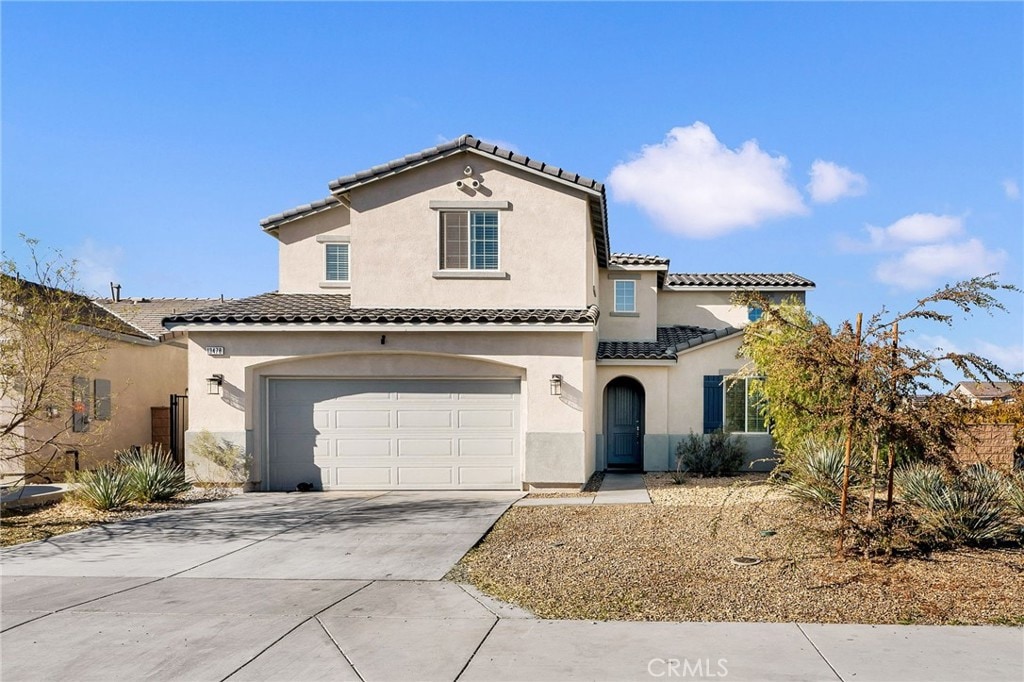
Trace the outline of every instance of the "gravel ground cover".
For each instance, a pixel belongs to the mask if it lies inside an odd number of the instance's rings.
[[[237,494],[241,490],[228,487],[196,487],[172,500],[164,502],[136,503],[117,511],[97,511],[69,498],[55,504],[32,508],[3,510],[0,520],[0,546],[8,546],[43,539],[76,531],[92,526],[140,517],[163,511],[215,500]]]
[[[646,477],[654,505],[512,507],[448,578],[469,581],[486,593],[532,611],[541,617],[564,619],[959,624],[1024,624],[1024,552],[1020,549],[964,550],[890,560],[834,559],[812,532],[825,529],[821,516],[808,513],[755,475],[724,479],[691,479],[683,486],[674,485],[666,474]],[[743,567],[731,561],[740,556],[760,559],[757,565]]]

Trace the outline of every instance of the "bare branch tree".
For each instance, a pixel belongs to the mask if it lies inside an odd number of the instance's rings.
[[[86,377],[91,374],[108,346],[110,321],[104,312],[78,291],[75,264],[58,251],[40,252],[38,241],[21,235],[28,248],[28,260],[23,268],[5,254],[0,267],[0,454],[2,469],[5,473],[18,473],[27,477],[44,474],[71,443],[70,437],[75,410],[84,407],[73,403],[73,383],[76,377]]]

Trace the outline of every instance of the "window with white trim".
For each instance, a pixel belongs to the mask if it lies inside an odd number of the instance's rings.
[[[327,243],[325,246],[325,280],[331,282],[346,282],[350,281],[350,252],[348,243]]]
[[[469,210],[467,211],[445,211],[440,214],[441,223],[440,230],[439,266],[441,270],[499,270],[499,234],[498,211],[490,210]]]
[[[633,280],[614,280],[614,312],[621,313],[631,313],[636,312],[636,282]]]
[[[765,401],[759,390],[759,385],[764,379],[757,377],[751,377],[726,381],[724,395],[724,421],[723,430],[728,433],[764,433],[768,431],[763,411]]]

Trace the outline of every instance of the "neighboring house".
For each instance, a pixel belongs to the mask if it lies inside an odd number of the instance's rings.
[[[493,146],[468,136],[328,183],[331,196],[262,220],[262,228],[279,241],[279,291],[167,317],[165,327],[189,334],[190,438],[203,431],[247,449],[253,456],[253,477],[264,490],[289,490],[304,481],[326,489],[523,489],[582,485],[595,469],[664,470],[673,466],[675,444],[686,434],[724,428],[741,434],[750,447],[751,461],[771,454],[771,440],[742,382],[727,388],[722,379],[745,364],[736,357],[743,325],[758,312],[733,307],[729,297],[740,288],[802,299],[814,283],[792,274],[670,274],[667,258],[609,252],[605,188],[599,182]]]
[[[980,405],[1008,402],[1012,402],[1014,398],[1014,386],[1013,382],[998,381],[994,382],[959,382],[953,390],[956,395],[965,397],[972,405]]]
[[[47,447],[28,457],[5,457],[0,471],[5,477],[40,474],[45,479],[66,470],[91,469],[112,460],[116,451],[150,443],[153,438],[151,407],[166,408],[171,394],[183,394],[187,386],[187,350],[184,339],[175,337],[159,324],[163,317],[201,305],[210,305],[214,299],[95,300],[75,295],[81,305],[75,321],[83,328],[106,339],[106,348],[87,376],[74,376],[69,382],[66,401],[52,405],[46,417],[29,422],[19,433],[20,451],[34,443],[45,442],[61,431],[68,431],[55,440],[59,445]],[[18,442],[11,444],[18,451]]]

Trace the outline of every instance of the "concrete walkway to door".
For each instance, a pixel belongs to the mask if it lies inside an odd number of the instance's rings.
[[[516,502],[514,506],[573,506],[597,504],[652,504],[642,473],[606,473],[599,489],[595,495],[576,495],[564,497],[526,497]]]
[[[666,623],[546,621],[441,578],[520,494],[516,493],[395,493],[253,494],[106,526],[7,549],[3,552],[0,677],[6,682],[45,680],[534,680],[645,680],[653,678],[722,677],[732,680],[1021,680],[1024,675],[1024,643],[1021,628],[930,627],[732,623]]]

